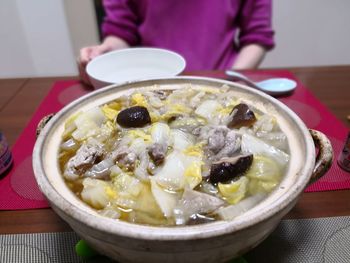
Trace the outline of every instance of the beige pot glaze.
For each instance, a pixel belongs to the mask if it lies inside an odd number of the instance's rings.
[[[308,130],[296,114],[283,104],[271,97],[261,92],[236,83],[214,79],[194,77],[179,77],[168,79],[150,80],[103,88],[85,96],[68,105],[54,116],[45,127],[39,137],[34,148],[33,161],[35,176],[41,190],[49,201],[53,209],[84,239],[99,252],[117,260],[121,262],[182,262],[223,262],[242,254],[259,244],[275,229],[281,219],[296,203],[300,195],[315,173],[315,146]],[[287,135],[291,152],[291,158],[288,170],[280,185],[264,200],[257,206],[231,221],[219,221],[208,224],[180,227],[155,227],[133,224],[102,217],[76,197],[65,184],[58,167],[57,156],[65,121],[73,114],[79,111],[83,111],[110,101],[122,95],[128,95],[136,89],[146,87],[150,89],[175,89],[184,84],[193,86],[202,85],[209,87],[218,88],[226,85],[237,92],[237,96],[251,103],[260,110],[270,113],[276,117],[282,129]],[[327,140],[323,149],[328,155],[328,164],[332,157],[332,148]],[[330,165],[323,165],[318,170],[318,177],[325,173]]]

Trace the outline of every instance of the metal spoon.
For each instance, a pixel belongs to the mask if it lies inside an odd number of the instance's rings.
[[[285,78],[272,78],[262,81],[258,82],[254,82],[244,75],[240,73],[231,70],[227,70],[226,69],[225,74],[231,77],[233,77],[239,80],[243,81],[250,86],[263,91],[268,94],[273,95],[281,95],[292,92],[296,87],[297,83],[293,80]]]

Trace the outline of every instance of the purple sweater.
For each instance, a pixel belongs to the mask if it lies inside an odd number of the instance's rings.
[[[274,46],[273,33],[271,26],[271,0],[104,0],[106,15],[102,28],[104,36],[113,35],[122,38],[132,46],[149,46],[169,49],[179,53],[184,56],[187,62],[186,70],[200,70],[223,69],[231,67],[240,48],[252,42],[263,46],[268,50]]]

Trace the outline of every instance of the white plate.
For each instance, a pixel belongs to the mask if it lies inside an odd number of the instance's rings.
[[[118,84],[133,81],[157,78],[172,77],[181,73],[184,69],[186,65],[185,59],[177,53],[168,50],[156,48],[128,48],[107,53],[97,57],[88,63],[86,70],[92,84],[96,88],[100,88],[112,84]]]

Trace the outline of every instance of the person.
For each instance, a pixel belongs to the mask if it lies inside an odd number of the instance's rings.
[[[102,24],[102,30],[104,38],[100,45],[81,48],[78,61],[80,74],[83,80],[88,81],[85,70],[86,64],[96,56],[115,50],[137,46],[143,46],[164,48],[180,53],[186,60],[186,70],[190,71],[199,70],[250,69],[257,68],[263,59],[266,52],[274,47],[274,32],[271,25],[272,0],[143,0],[104,0],[103,4],[106,15]]]

